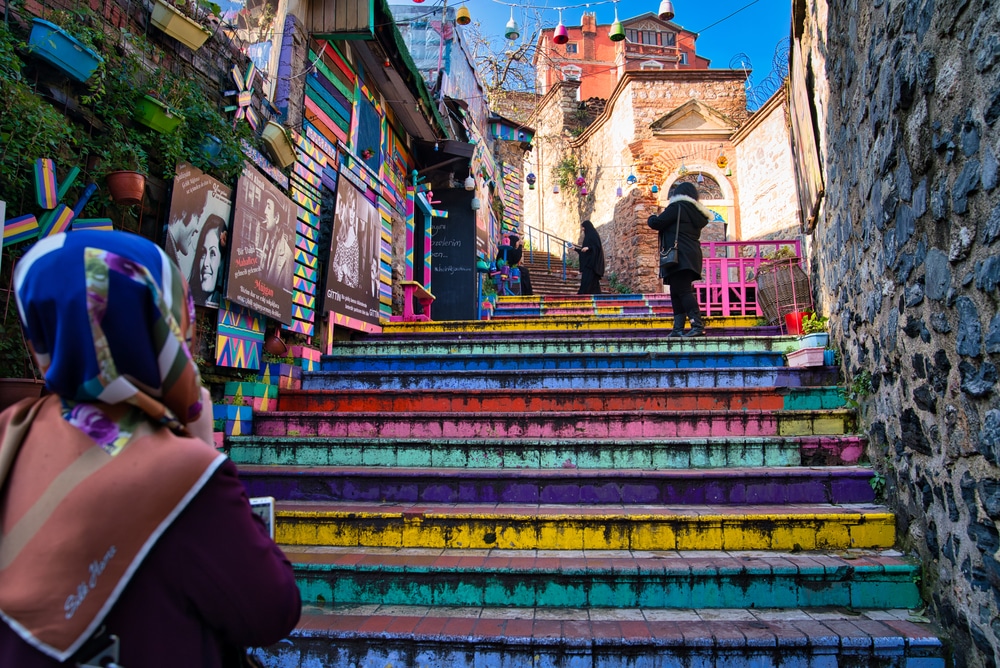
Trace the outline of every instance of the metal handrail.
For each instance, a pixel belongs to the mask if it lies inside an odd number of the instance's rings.
[[[529,262],[533,262],[533,252],[546,252],[546,270],[552,272],[552,257],[558,257],[561,264],[562,277],[565,281],[567,274],[567,263],[568,249],[572,243],[550,233],[538,229],[526,223],[521,226]],[[553,244],[557,250],[553,253]]]

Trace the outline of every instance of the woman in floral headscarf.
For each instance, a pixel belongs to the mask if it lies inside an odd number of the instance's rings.
[[[24,328],[51,395],[38,400],[24,400],[0,414],[0,619],[0,665],[37,668],[86,662],[117,637],[120,664],[131,667],[218,667],[235,664],[240,648],[274,643],[294,628],[300,613],[300,600],[291,567],[250,508],[233,464],[211,446],[211,407],[188,349],[195,317],[187,285],[163,251],[145,239],[125,232],[79,231],[46,237],[24,255],[15,270],[15,291]]]

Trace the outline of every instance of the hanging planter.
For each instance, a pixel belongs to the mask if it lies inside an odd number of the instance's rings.
[[[151,15],[151,23],[164,32],[194,50],[200,48],[211,35],[211,31],[186,15],[164,0],[156,0]]]
[[[279,124],[273,121],[268,121],[263,130],[262,137],[272,157],[281,168],[286,168],[295,162],[296,158],[294,147],[284,128]]]
[[[82,83],[89,79],[103,59],[57,25],[35,17],[29,39],[31,53],[59,69],[72,79]]]
[[[144,125],[158,132],[166,134],[174,131],[183,119],[180,114],[159,100],[149,95],[145,95],[138,103],[135,113],[135,119]]]
[[[117,204],[125,206],[131,206],[142,202],[146,177],[142,173],[131,171],[117,171],[106,174],[106,180],[112,200]]]

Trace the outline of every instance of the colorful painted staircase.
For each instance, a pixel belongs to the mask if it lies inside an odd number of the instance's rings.
[[[796,340],[739,320],[709,322],[713,336],[693,340],[666,338],[668,318],[592,314],[461,323],[399,323],[366,340],[337,343],[318,371],[304,374],[302,391],[282,390],[276,411],[255,414],[253,436],[233,437],[228,446],[251,495],[277,498],[277,539],[295,566],[305,606],[302,623],[288,640],[257,652],[264,665],[285,667],[662,666],[859,666],[944,667],[942,644],[909,610],[920,607],[919,564],[894,550],[895,517],[875,501],[853,413],[844,406],[834,368],[788,369],[780,353],[794,348]]]

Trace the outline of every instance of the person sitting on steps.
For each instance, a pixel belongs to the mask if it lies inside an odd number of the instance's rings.
[[[691,337],[702,336],[705,332],[702,316],[692,284],[701,278],[703,258],[700,242],[701,231],[712,217],[711,212],[698,201],[698,191],[694,184],[685,181],[677,186],[665,209],[659,214],[648,217],[648,226],[659,231],[659,248],[671,248],[676,238],[678,247],[678,264],[671,270],[660,270],[660,277],[668,287],[674,313],[673,330],[667,335],[672,337],[681,336]],[[691,328],[684,333],[685,318],[690,320]]]

